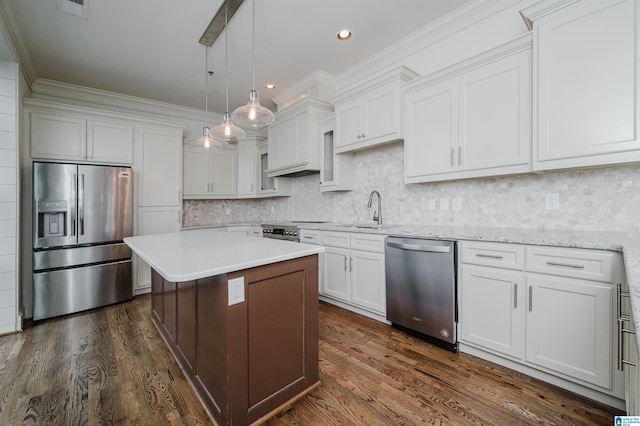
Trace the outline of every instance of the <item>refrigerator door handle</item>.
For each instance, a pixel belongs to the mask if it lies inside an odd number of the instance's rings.
[[[79,235],[84,235],[84,177],[84,173],[80,174],[80,178],[78,198],[78,208],[79,224],[78,228]]]
[[[69,236],[76,236],[76,211],[71,204],[67,209],[69,220],[69,227],[70,231]],[[74,198],[76,197],[77,189],[77,174],[71,174],[71,182],[72,192],[71,197]]]

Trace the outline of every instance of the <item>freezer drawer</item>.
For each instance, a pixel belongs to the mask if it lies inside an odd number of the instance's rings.
[[[34,283],[34,309],[33,320],[38,320],[78,312],[127,300],[133,298],[132,281],[132,267],[131,260],[119,262],[69,269],[37,273],[33,273]]]
[[[33,257],[33,268],[36,272],[48,269],[63,268],[103,262],[116,261],[131,259],[132,255],[131,249],[123,243],[103,245],[67,248],[34,252]]]

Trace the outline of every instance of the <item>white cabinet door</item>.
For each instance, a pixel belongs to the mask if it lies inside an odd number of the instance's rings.
[[[320,192],[335,191],[344,191],[353,189],[353,168],[352,163],[353,153],[335,154],[334,145],[336,141],[335,136],[335,119],[333,114],[322,118],[318,122],[319,134],[321,149],[320,188]]]
[[[375,90],[368,94],[363,100],[362,135],[363,141],[382,138],[389,136],[394,139],[393,135],[398,135],[400,131],[399,126],[399,115],[396,111],[399,105],[398,98],[399,97],[398,90],[394,87],[383,87],[383,88]]]
[[[97,162],[116,164],[131,164],[133,161],[133,125],[108,121],[98,120],[87,120],[87,160]]]
[[[31,112],[30,117],[31,158],[39,158],[61,160],[81,161],[87,159],[86,144],[86,119],[63,114]]]
[[[324,266],[323,275],[323,294],[347,302],[350,300],[349,283],[350,274],[349,267],[349,261],[350,253],[348,249],[332,247],[325,247],[325,252],[323,266]]]
[[[534,64],[537,75],[537,86],[535,93],[536,142],[534,146],[534,170],[630,162],[640,160],[640,141],[638,137],[638,100],[640,71],[638,65],[640,34],[638,30],[640,4],[634,0],[602,0],[577,2],[534,21],[535,49]]]
[[[465,73],[459,78],[459,135],[457,159],[460,170],[474,170],[496,168],[506,166],[529,165],[531,153],[531,51],[527,50]]]
[[[524,297],[525,281],[523,272],[462,264],[461,269],[460,284],[460,340],[465,343],[473,344],[518,359],[522,358],[524,345],[524,331],[523,326],[525,301]]]
[[[149,235],[181,231],[181,209],[178,207],[150,207],[146,208],[138,208],[138,235]],[[136,270],[134,290],[138,292],[142,289],[150,288],[151,284],[151,271],[149,266],[143,260],[136,256]]]
[[[257,148],[254,141],[244,142],[240,141],[238,144],[238,171],[237,192],[238,198],[252,198],[256,196],[255,186],[256,180],[256,174],[257,168],[256,164],[257,158]]]
[[[527,278],[526,351],[526,361],[545,368],[607,389],[611,389],[613,340],[612,331],[612,313],[613,291],[612,285],[567,278],[528,273]]]
[[[376,312],[386,316],[385,262],[385,257],[384,253],[375,253],[363,251],[352,250],[350,255],[351,283],[351,295],[350,300],[353,304]]]
[[[336,107],[335,113],[336,115],[336,138],[335,145],[337,149],[339,149],[358,142],[362,139],[362,113],[361,111],[362,107],[360,102],[353,102]]]
[[[211,186],[210,195],[217,197],[232,198],[236,198],[237,190],[237,153],[236,149],[222,149],[222,150],[210,152],[211,164]]]
[[[139,173],[137,177],[138,185],[138,206],[181,206],[182,172],[182,132],[177,130],[146,127],[139,127],[137,133],[137,150],[139,154]]]
[[[458,86],[456,80],[447,80],[405,95],[405,183],[422,182],[425,175],[448,173],[456,170],[455,148],[458,144]]]
[[[184,147],[183,172],[183,195],[187,197],[203,195],[207,195],[210,187],[210,162],[208,150],[204,148],[192,147]]]
[[[297,154],[296,143],[299,139],[299,135],[297,129],[298,117],[295,115],[286,118],[277,124],[278,129],[277,134],[277,138],[271,140],[271,132],[269,135],[269,147],[270,157],[271,159],[272,146],[277,144],[279,146],[273,152],[276,158],[273,159],[273,166],[270,165],[270,168],[277,168],[288,164],[292,164],[297,162],[296,158]]]

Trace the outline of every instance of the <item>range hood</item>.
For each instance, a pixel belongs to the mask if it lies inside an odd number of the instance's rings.
[[[284,109],[276,113],[276,121],[268,129],[268,168],[266,172],[269,177],[278,177],[282,176],[291,177],[305,176],[314,173],[319,173],[322,147],[318,120],[333,113],[333,104],[311,96],[307,96]]]

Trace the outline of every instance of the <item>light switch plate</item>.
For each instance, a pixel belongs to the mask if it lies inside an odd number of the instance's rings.
[[[239,277],[232,279],[228,280],[228,307],[245,301],[244,286],[244,277]]]
[[[440,209],[441,211],[445,211],[449,210],[449,199],[447,198],[440,198]]]
[[[457,211],[461,211],[462,209],[462,201],[461,197],[453,197],[452,200],[452,210]]]
[[[429,199],[428,202],[428,210],[432,211],[436,210],[436,200],[434,199]]]

